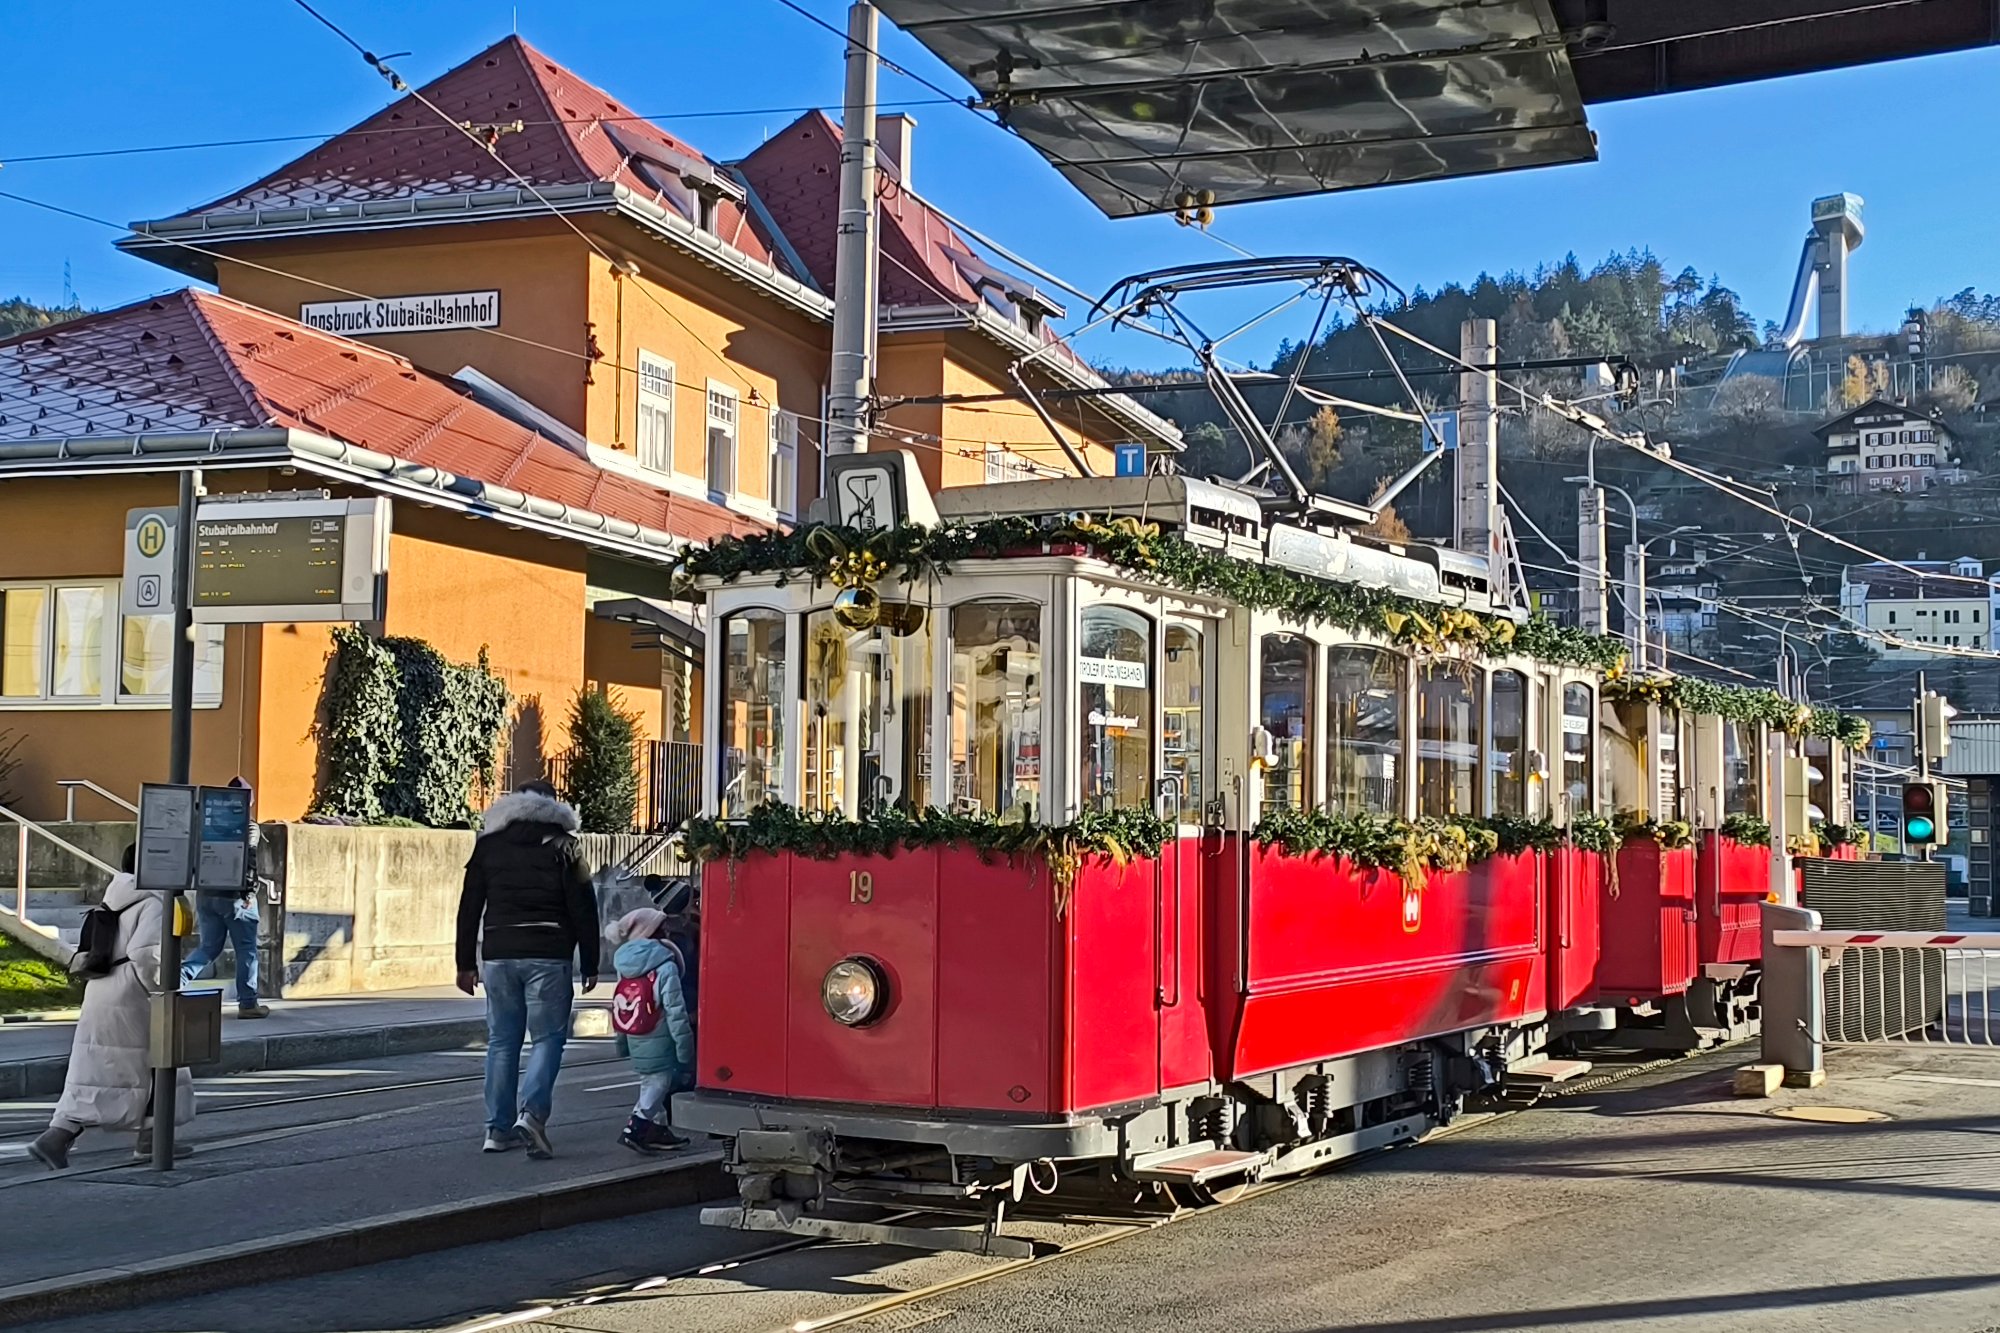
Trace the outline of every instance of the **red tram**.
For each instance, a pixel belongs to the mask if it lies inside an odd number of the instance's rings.
[[[1478,1094],[1596,1034],[1684,1047],[1722,1038],[1754,1018],[1758,904],[1772,882],[1771,853],[1725,833],[1753,834],[1767,803],[1762,724],[1683,711],[1590,665],[1529,655],[1524,624],[1489,604],[1482,563],[1449,551],[1381,546],[1349,530],[1272,522],[1240,491],[1175,476],[1024,481],[928,496],[900,454],[862,456],[891,470],[913,520],[999,535],[945,567],[865,563],[838,542],[804,542],[821,577],[743,562],[707,580],[711,839],[738,838],[703,867],[699,1077],[674,1103],[677,1124],[726,1137],[742,1200],[709,1219],[738,1227],[1019,1252],[999,1220],[1048,1196],[1179,1203],[1420,1136]],[[1198,564],[1355,591],[1360,613],[1319,620],[1257,607],[1185,574]],[[1028,835],[1120,809],[1154,812],[1159,847]],[[895,1227],[853,1211],[860,1201],[985,1217],[979,1234]],[[1836,820],[1842,754],[1821,745],[1816,800]],[[1485,651],[1413,631],[1412,611],[1437,625],[1484,626]],[[887,819],[911,833],[893,850],[858,846]],[[1139,523],[1182,558],[1150,570]],[[940,835],[983,827],[1005,851]]]

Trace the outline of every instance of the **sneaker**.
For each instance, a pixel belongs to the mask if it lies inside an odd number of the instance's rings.
[[[50,1171],[64,1170],[69,1164],[68,1149],[76,1136],[51,1126],[29,1144],[28,1151],[30,1156]]]
[[[271,1012],[268,1006],[258,1003],[246,1005],[240,1005],[237,1012],[237,1016],[242,1019],[261,1019],[269,1017]]]
[[[544,1123],[526,1112],[519,1117],[516,1126],[516,1133],[526,1145],[528,1157],[535,1160],[546,1160],[553,1157],[553,1149]]]
[[[650,1123],[636,1115],[629,1119],[627,1124],[621,1132],[618,1140],[621,1145],[641,1154],[648,1154],[655,1150],[651,1141]]]
[[[489,1130],[485,1135],[482,1152],[487,1153],[499,1153],[509,1151],[520,1146],[522,1141],[518,1130],[512,1128],[502,1131]]]
[[[688,1146],[689,1139],[677,1133],[670,1124],[655,1121],[651,1125],[652,1141],[657,1150],[672,1150]]]

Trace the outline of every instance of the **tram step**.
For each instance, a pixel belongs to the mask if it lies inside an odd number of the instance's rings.
[[[1507,1070],[1509,1080],[1519,1080],[1526,1083],[1543,1084],[1563,1082],[1587,1072],[1592,1068],[1592,1062],[1581,1060],[1547,1059],[1528,1066],[1512,1066]]]
[[[1246,1173],[1263,1160],[1265,1154],[1198,1146],[1162,1154],[1154,1154],[1137,1160],[1131,1172],[1135,1179],[1185,1184],[1199,1184]]]

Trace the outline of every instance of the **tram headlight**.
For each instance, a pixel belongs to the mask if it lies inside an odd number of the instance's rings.
[[[872,960],[861,957],[849,957],[835,964],[825,975],[822,987],[823,1004],[830,1017],[845,1026],[862,1027],[876,1021],[886,1012],[889,995],[888,980],[881,966]]]

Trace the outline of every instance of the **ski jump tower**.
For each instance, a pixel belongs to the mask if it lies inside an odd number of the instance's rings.
[[[1812,228],[1804,243],[1790,303],[1777,344],[1787,350],[1795,348],[1802,342],[1817,297],[1816,340],[1839,339],[1847,334],[1847,281],[1848,257],[1865,239],[1861,198],[1849,192],[1814,199],[1811,208]]]

